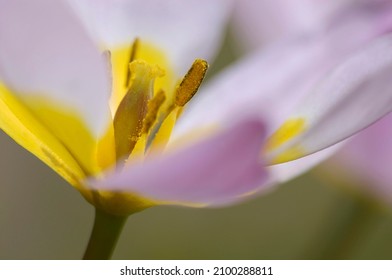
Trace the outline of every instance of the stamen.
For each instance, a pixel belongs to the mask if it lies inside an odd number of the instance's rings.
[[[129,60],[129,61],[128,65],[136,59],[137,49],[138,51],[139,45],[139,40],[140,39],[136,38],[133,43],[131,47],[130,55]],[[127,67],[127,73],[125,81],[125,87],[128,87],[129,85],[130,80],[131,76],[131,71],[130,67]]]
[[[175,104],[181,107],[185,105],[194,96],[201,84],[204,78],[208,68],[208,63],[204,60],[200,59],[196,59],[191,67],[177,88],[176,93],[176,97]]]
[[[163,90],[159,90],[155,95],[149,102],[148,105],[147,114],[144,120],[143,127],[143,133],[148,134],[148,133],[153,125],[157,119],[158,114],[159,110],[164,102],[165,102],[166,98],[165,94]]]

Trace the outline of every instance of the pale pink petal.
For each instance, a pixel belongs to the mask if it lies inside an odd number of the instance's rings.
[[[176,126],[172,139],[177,139],[196,129],[212,126],[223,126],[231,119],[237,119],[247,114],[257,114],[268,119],[269,131],[277,127],[289,110],[314,82],[331,64],[334,53],[323,45],[313,41],[296,41],[272,46],[257,53],[248,56],[219,74],[215,79],[201,88],[189,105]]]
[[[214,125],[219,126],[225,123],[229,118],[235,118],[249,112],[259,114],[263,117],[268,119],[269,132],[274,131],[289,115],[293,109],[314,87],[321,80],[334,68],[375,38],[390,31],[392,27],[392,5],[376,5],[371,9],[357,8],[351,15],[339,20],[339,24],[334,24],[325,32],[321,32],[309,38],[300,38],[288,40],[270,45],[236,63],[217,77],[209,84],[203,86],[188,107],[176,128],[173,139],[175,139],[199,127]]]
[[[342,21],[340,26],[331,26],[328,32],[320,35],[313,39],[292,41],[272,45],[251,56],[230,68],[222,74],[212,83],[204,88],[199,94],[184,115],[175,131],[174,139],[188,133],[198,127],[207,127],[213,123],[218,126],[228,122],[228,120],[237,118],[247,114],[258,112],[263,119],[268,119],[268,129],[271,134],[283,120],[289,116],[291,111],[311,89],[335,67],[370,41],[379,36],[389,31],[392,26],[388,16],[392,10],[378,9],[362,10],[362,13],[356,12],[346,19]],[[267,184],[271,185],[288,180],[306,171],[335,153],[342,145],[335,146],[313,155],[292,162],[269,167],[270,176]],[[353,32],[358,25],[362,32]]]
[[[187,70],[195,58],[200,58],[211,60],[219,45],[231,7],[231,0],[216,0],[212,1],[206,0],[168,0],[164,1],[158,0],[70,0],[90,31],[101,44],[110,48],[130,45],[136,37],[154,44],[161,48],[168,54],[170,61],[174,63],[177,71],[182,74]]]
[[[250,192],[263,190],[263,184],[268,179],[267,174],[260,159],[260,151],[265,135],[264,125],[257,121],[248,120],[237,124],[221,133],[190,146],[172,153],[165,156],[147,159],[144,163],[135,163],[116,173],[108,176],[101,181],[91,182],[95,188],[118,191],[126,191],[138,194],[145,197],[174,204],[188,203],[215,206],[231,203],[242,199],[242,196]]]
[[[295,149],[303,156],[320,150],[338,142],[348,137],[371,124],[392,110],[392,95],[391,91],[392,83],[390,78],[392,74],[392,35],[387,35],[378,39],[339,66],[313,90],[309,93],[291,115],[290,120],[303,120],[305,125],[304,130],[299,134],[271,152],[270,156],[273,162],[282,155]],[[292,158],[284,156],[286,161]]]
[[[336,12],[349,4],[352,0],[252,0],[236,1],[233,16],[235,34],[240,40],[241,45],[244,45],[249,48],[257,48],[267,43],[294,35],[310,33],[314,32],[325,27],[327,23]]]
[[[110,92],[110,88],[108,72],[100,53],[88,36],[72,10],[65,1],[38,0],[34,1],[26,0],[18,0],[12,1],[0,0],[0,78],[27,104],[45,102],[56,105],[67,112],[78,115],[83,121],[93,135],[101,135],[106,127],[110,117],[107,102]],[[73,134],[72,130],[67,132]]]
[[[392,115],[390,114],[368,128],[364,130],[350,140],[335,157],[328,162],[329,171],[335,172],[340,176],[346,176],[352,183],[356,187],[363,188],[367,191],[376,195],[380,198],[390,203],[392,202],[392,174],[391,170],[392,162]]]

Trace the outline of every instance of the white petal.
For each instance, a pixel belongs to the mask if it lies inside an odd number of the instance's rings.
[[[117,47],[131,44],[136,37],[154,44],[163,49],[177,69],[178,73],[184,73],[191,64],[195,58],[211,59],[221,39],[227,18],[231,8],[231,1],[221,0],[189,0],[185,1],[179,0],[162,1],[158,0],[99,0],[95,1],[89,0],[70,0],[84,22],[91,32],[100,43],[107,47]]]
[[[93,135],[100,135],[107,125],[109,114],[107,100],[110,93],[110,85],[106,67],[98,50],[85,32],[71,9],[62,1],[39,0],[35,1],[24,0],[0,1],[0,75],[6,84],[27,104],[32,101],[53,103],[61,108],[77,114],[81,117]]]

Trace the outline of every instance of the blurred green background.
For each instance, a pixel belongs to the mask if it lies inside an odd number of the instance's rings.
[[[176,207],[157,207],[143,211],[129,218],[113,257],[115,259],[331,259],[392,259],[392,217],[388,208],[378,206],[364,196],[357,195],[332,185],[319,176],[320,172],[313,171],[277,188],[269,194],[236,206],[220,209],[192,209]],[[22,149],[3,133],[0,133],[0,176],[1,180],[0,195],[0,259],[79,259],[83,254],[93,222],[94,210],[77,192],[52,171],[28,152]],[[240,55],[231,43],[228,36],[217,62],[211,71],[210,76]]]

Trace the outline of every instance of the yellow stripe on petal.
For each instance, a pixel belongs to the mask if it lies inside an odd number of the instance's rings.
[[[67,149],[72,156],[78,161],[86,174],[93,175],[100,173],[102,169],[97,157],[98,145],[102,139],[97,139],[93,136],[88,128],[84,123],[78,113],[69,108],[44,100],[35,98],[29,100],[28,103],[29,107],[38,120],[46,126]]]
[[[289,161],[294,160],[301,157],[305,154],[305,149],[299,145],[295,145],[291,147],[283,148],[280,152],[279,149],[306,130],[306,120],[303,118],[294,118],[288,120],[277,130],[270,137],[267,141],[264,151],[273,155],[270,161],[271,164],[275,164],[282,163]]]
[[[291,147],[275,156],[270,160],[270,164],[277,164],[284,163],[290,161],[295,160],[304,156],[305,154],[306,156],[306,152],[304,148],[298,145],[297,146]]]
[[[34,116],[4,85],[0,84],[0,128],[23,147],[35,155],[49,166],[73,186],[78,187],[80,191],[84,192],[79,185],[79,182],[84,179],[86,175],[78,163],[59,140],[40,122]]]
[[[274,132],[271,137],[267,140],[266,149],[268,151],[274,150],[278,148],[304,131],[306,127],[306,123],[305,119],[301,118],[293,118],[295,119],[290,119],[286,121],[283,125],[280,126],[278,130]]]

